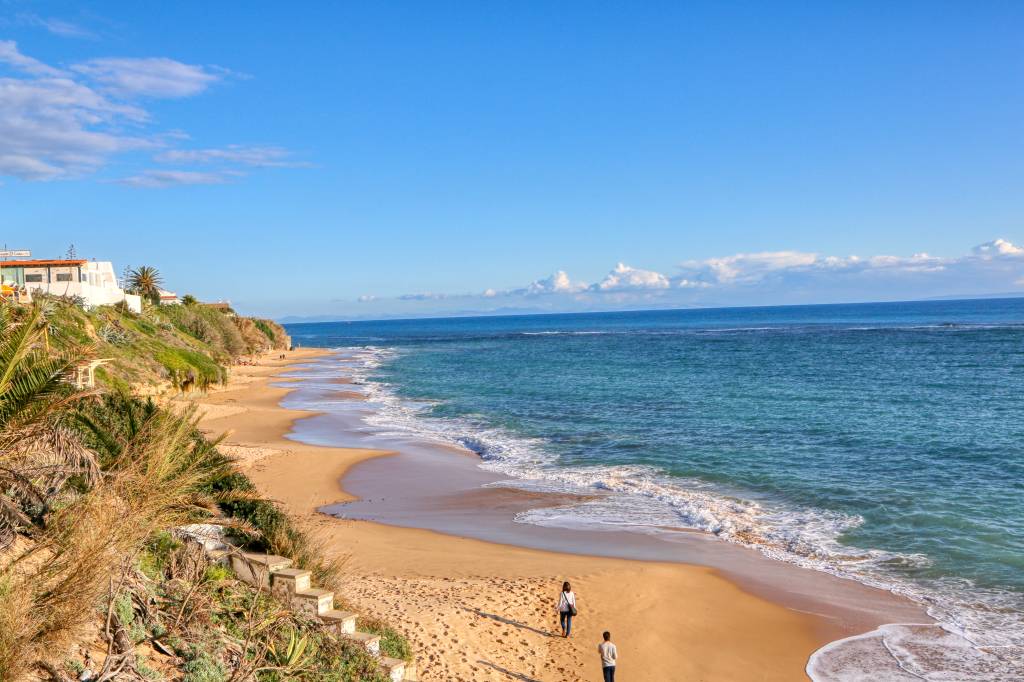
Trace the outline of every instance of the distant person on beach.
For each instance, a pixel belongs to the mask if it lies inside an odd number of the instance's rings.
[[[598,650],[601,657],[604,682],[614,682],[617,659],[617,648],[615,644],[611,642],[611,637],[610,632],[606,631],[603,634],[603,642],[598,645]]]
[[[577,614],[576,601],[575,595],[571,589],[570,583],[566,581],[563,584],[558,603],[557,609],[559,613],[560,623],[563,637],[568,637],[571,632],[572,618]]]

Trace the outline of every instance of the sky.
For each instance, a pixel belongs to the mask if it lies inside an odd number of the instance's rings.
[[[0,0],[0,243],[42,257],[62,256],[72,244],[80,257],[159,268],[169,289],[274,318],[339,318],[840,302],[1024,292],[1024,2],[589,2],[73,3]]]

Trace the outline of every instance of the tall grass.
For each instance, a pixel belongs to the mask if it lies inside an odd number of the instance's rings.
[[[178,306],[161,307],[161,314],[167,317],[180,330],[205,343],[226,359],[230,360],[245,354],[248,350],[245,340],[232,318],[213,308],[199,305],[193,306]]]
[[[313,570],[318,585],[336,588],[342,560],[329,560],[319,543],[259,492],[197,428],[194,411],[174,412],[120,391],[98,395],[74,391],[64,379],[83,355],[78,346],[68,343],[63,354],[49,345],[51,329],[42,309],[11,310],[0,304],[0,681],[13,682],[28,678],[36,669],[52,670],[70,647],[101,619],[109,653],[100,679],[121,679],[122,670],[133,675],[144,669],[134,658],[130,605],[125,600],[124,584],[138,583],[139,567],[170,528],[206,519],[228,526],[240,542],[292,558],[298,566]],[[343,679],[377,679],[376,666],[337,642],[318,639],[318,664],[301,679],[336,679],[318,675],[344,667]],[[214,360],[196,350],[178,349],[168,356],[164,346],[156,352],[157,360],[180,370],[202,368],[211,382],[222,370]],[[386,629],[389,651],[408,651],[398,634]],[[205,659],[197,657],[188,661],[198,675]],[[265,647],[284,645],[280,639],[264,638]],[[252,663],[243,649],[239,669]],[[293,618],[289,627],[307,627]]]
[[[26,675],[34,664],[73,641],[95,616],[95,610],[112,584],[123,578],[146,540],[160,530],[210,516],[216,502],[205,492],[203,483],[223,472],[224,462],[211,455],[212,450],[195,447],[193,421],[187,416],[158,412],[151,416],[109,461],[99,482],[47,517],[45,528],[34,537],[34,542],[0,571],[0,590],[10,597],[0,602],[0,679],[16,680]]]

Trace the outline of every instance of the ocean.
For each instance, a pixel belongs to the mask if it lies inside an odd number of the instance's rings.
[[[287,327],[297,345],[352,349],[359,361],[356,373],[376,410],[365,418],[377,428],[466,447],[479,455],[482,466],[513,477],[522,488],[606,493],[587,503],[522,512],[518,522],[566,527],[623,529],[656,534],[668,528],[698,528],[772,557],[888,589],[921,603],[946,628],[1000,659],[1017,663],[1024,648],[1024,299],[974,300],[292,324]]]

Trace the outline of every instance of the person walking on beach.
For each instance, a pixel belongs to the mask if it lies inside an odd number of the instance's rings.
[[[610,632],[606,631],[603,634],[603,642],[598,645],[598,650],[601,657],[603,676],[604,682],[614,682],[617,659],[617,648],[615,644],[611,642],[611,637]]]
[[[571,589],[570,583],[566,580],[563,584],[559,599],[557,608],[563,637],[568,637],[571,632],[572,618],[577,614],[576,601],[575,595]]]

